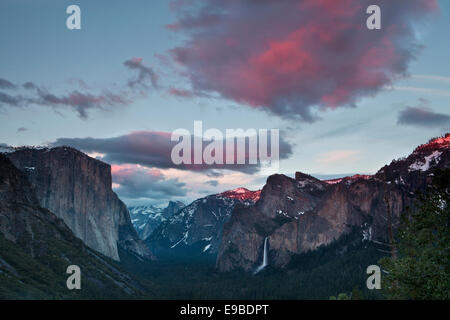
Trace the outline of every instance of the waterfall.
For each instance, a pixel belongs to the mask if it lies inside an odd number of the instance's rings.
[[[265,237],[264,242],[263,260],[261,265],[255,270],[254,274],[256,274],[258,273],[265,268],[268,264],[268,246],[267,248],[268,241],[268,237]]]

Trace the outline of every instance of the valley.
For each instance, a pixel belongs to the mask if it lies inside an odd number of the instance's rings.
[[[241,188],[207,196],[188,204],[172,201],[166,207],[144,206],[126,208],[111,188],[111,172],[108,164],[91,158],[72,148],[23,148],[1,153],[0,182],[0,297],[6,299],[61,299],[285,299],[326,299],[344,293],[363,299],[382,299],[381,293],[365,286],[367,266],[378,264],[381,259],[392,254],[387,246],[399,224],[401,214],[409,208],[414,210],[418,192],[425,192],[437,169],[448,169],[450,161],[450,133],[418,147],[407,157],[395,160],[372,175],[358,175],[331,180],[322,180],[298,171],[294,178],[278,174],[270,176],[262,190],[253,191]],[[80,266],[83,276],[83,291],[70,291],[65,288],[65,269],[72,264]]]

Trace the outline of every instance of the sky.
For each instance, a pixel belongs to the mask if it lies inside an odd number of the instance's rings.
[[[298,170],[324,179],[357,173],[372,174],[393,159],[408,155],[417,145],[450,131],[450,75],[448,31],[450,27],[450,2],[445,0],[414,0],[402,1],[374,0],[286,0],[280,1],[222,0],[131,0],[127,1],[1,0],[0,6],[0,144],[13,146],[32,145],[70,145],[112,165],[113,188],[127,204],[164,204],[171,200],[191,201],[200,197],[238,187],[261,189],[268,174],[258,166],[212,167],[204,164],[194,167],[180,167],[170,162],[170,134],[181,127],[193,132],[195,121],[202,121],[204,129],[280,129],[280,173],[292,176]],[[381,9],[381,30],[368,30],[366,7],[376,3]],[[68,30],[66,7],[74,4],[81,8],[81,30]]]

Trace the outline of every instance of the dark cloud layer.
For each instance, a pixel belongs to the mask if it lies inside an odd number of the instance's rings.
[[[418,106],[408,106],[399,112],[398,117],[397,123],[401,125],[408,125],[424,127],[441,127],[450,126],[450,115],[434,112],[432,109],[428,107],[428,101],[420,99]]]
[[[232,164],[215,165],[199,164],[186,165],[188,164],[175,165],[171,158],[172,149],[178,142],[171,142],[171,133],[165,132],[143,131],[138,131],[126,135],[110,138],[59,138],[51,145],[56,146],[70,146],[81,150],[88,153],[99,153],[104,154],[103,160],[109,163],[118,164],[137,164],[150,167],[163,168],[174,168],[186,170],[201,171],[206,171],[213,176],[221,176],[214,170],[221,169],[226,169],[250,173],[257,172],[260,168],[260,162],[257,165],[249,164],[249,161],[242,165]],[[292,153],[292,146],[281,136],[279,142],[279,153],[280,159],[287,159]],[[248,144],[246,144],[246,159],[248,159]],[[224,148],[224,157],[226,157],[225,142],[223,142]],[[204,148],[210,142],[204,142],[203,144]],[[193,146],[193,142],[191,154],[194,155]],[[267,147],[270,151],[270,142]]]
[[[177,15],[177,21],[167,27],[188,37],[184,45],[174,48],[171,53],[176,61],[185,67],[185,74],[190,80],[194,92],[217,93],[228,99],[290,118],[300,118],[306,121],[313,121],[318,117],[313,110],[355,105],[361,98],[373,95],[407,71],[408,65],[418,51],[413,25],[422,21],[438,9],[437,0],[411,0],[407,1],[367,0],[286,0],[282,1],[254,0],[228,1],[218,0],[179,0],[171,2],[171,7]],[[366,8],[374,3],[380,5],[382,12],[382,29],[374,31],[366,29]]]
[[[4,105],[8,105],[14,107],[19,107],[23,105],[26,100],[25,98],[20,95],[16,95],[14,96],[6,93],[0,92],[0,106]]]
[[[1,78],[0,79],[0,89],[16,89],[17,87],[16,85],[9,81],[5,79]]]
[[[124,65],[131,70],[134,70],[138,71],[138,76],[134,79],[128,81],[128,85],[133,88],[137,86],[140,86],[144,88],[150,88],[149,81],[153,88],[158,88],[158,78],[157,74],[153,70],[153,69],[144,65],[141,58],[133,58],[124,62]]]
[[[38,87],[35,83],[28,81],[30,82],[27,82],[23,84],[23,88],[28,89],[26,90],[38,89]]]

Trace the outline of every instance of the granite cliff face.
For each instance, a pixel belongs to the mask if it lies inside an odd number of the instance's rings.
[[[330,243],[356,229],[361,233],[361,239],[369,241],[377,240],[387,242],[390,234],[389,227],[398,224],[399,215],[406,207],[414,205],[415,191],[424,189],[433,174],[433,170],[438,167],[448,167],[450,163],[450,134],[444,137],[435,139],[417,148],[409,157],[395,161],[381,169],[374,176],[364,176],[360,175],[327,181],[321,181],[311,176],[298,172],[294,179],[281,175],[270,176],[262,190],[260,200],[253,206],[245,208],[236,208],[228,222],[224,226],[222,239],[217,260],[217,267],[222,271],[229,271],[235,269],[254,270],[262,262],[264,238],[268,236],[269,264],[278,267],[287,265],[293,255],[302,253]]]
[[[25,173],[33,189],[40,206],[49,210],[64,221],[77,237],[90,247],[115,260],[120,260],[118,247],[140,258],[151,258],[150,251],[139,238],[131,223],[128,210],[125,205],[111,189],[111,169],[109,165],[86,155],[74,149],[66,147],[59,147],[50,149],[40,149],[26,148],[7,154],[15,166]]]
[[[174,215],[162,223],[155,230],[146,240],[146,242],[152,251],[157,257],[177,259],[186,259],[210,257],[214,258],[217,254],[222,235],[223,225],[227,222],[231,215],[232,210],[236,207],[245,207],[253,205],[260,195],[260,191],[250,191],[244,188],[239,188],[222,193],[208,196],[204,198],[198,199],[180,210]]]
[[[129,274],[121,270],[119,266],[113,261],[86,246],[81,240],[77,238],[61,219],[48,210],[41,207],[32,187],[29,182],[26,174],[17,169],[8,158],[0,153],[0,299],[18,299],[105,298],[126,298],[142,296],[144,293],[140,283]],[[78,265],[82,271],[82,290],[69,291],[66,286],[66,268],[70,265]]]

